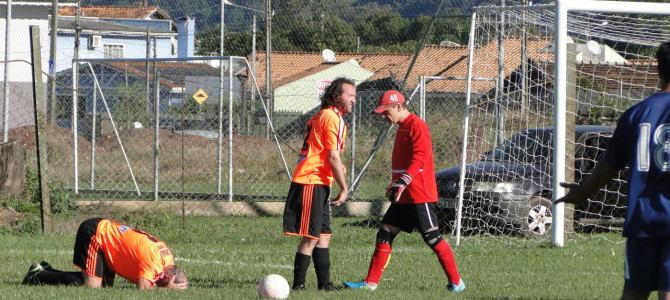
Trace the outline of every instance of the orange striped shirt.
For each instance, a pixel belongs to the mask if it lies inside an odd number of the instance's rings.
[[[293,182],[304,184],[318,184],[330,186],[334,179],[333,173],[328,161],[328,157],[330,150],[336,150],[343,151],[345,146],[345,141],[347,130],[346,124],[343,118],[343,113],[333,106],[325,109],[322,109],[309,119],[306,125],[305,139],[300,154],[299,160],[294,172],[292,179]]]
[[[160,279],[166,266],[174,265],[174,258],[170,250],[165,243],[157,239],[149,234],[112,221],[105,219],[98,224],[95,239],[101,246],[106,262],[116,274],[134,283],[138,282],[140,277],[146,279],[153,283]]]

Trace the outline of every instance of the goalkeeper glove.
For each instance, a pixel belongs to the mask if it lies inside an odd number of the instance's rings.
[[[403,174],[403,175],[391,183],[387,188],[386,195],[389,200],[393,202],[398,202],[402,194],[413,178],[407,174]]]

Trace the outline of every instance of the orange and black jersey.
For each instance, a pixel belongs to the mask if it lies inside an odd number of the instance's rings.
[[[299,159],[292,178],[293,182],[304,184],[320,184],[330,186],[334,178],[331,168],[328,162],[328,155],[331,150],[343,151],[345,146],[345,140],[347,132],[346,124],[343,118],[343,113],[333,106],[328,108],[322,109],[309,119],[306,125],[305,139],[301,150]]]
[[[107,219],[103,219],[98,225],[95,236],[95,240],[99,245],[104,255],[105,261],[112,269],[115,273],[136,284],[141,277],[154,283],[163,276],[163,271],[166,266],[174,265],[174,257],[170,250],[165,243],[157,239],[153,236],[140,230],[134,229]]]

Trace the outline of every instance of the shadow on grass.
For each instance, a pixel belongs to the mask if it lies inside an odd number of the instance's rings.
[[[228,288],[232,287],[241,288],[245,288],[251,285],[254,287],[258,284],[256,280],[241,279],[231,278],[220,279],[204,278],[193,278],[189,280],[189,287],[206,288]]]

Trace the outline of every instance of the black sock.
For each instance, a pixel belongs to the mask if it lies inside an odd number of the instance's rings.
[[[304,285],[307,271],[310,263],[310,256],[302,254],[303,253],[296,252],[294,263],[294,276],[292,288],[298,288]]]
[[[31,281],[31,284],[38,285],[73,285],[77,286],[83,284],[83,277],[81,272],[74,272],[52,271],[45,270],[36,274]]]
[[[318,282],[318,288],[321,289],[327,286],[330,282],[330,265],[329,248],[321,248],[315,247],[313,253],[313,260]]]

